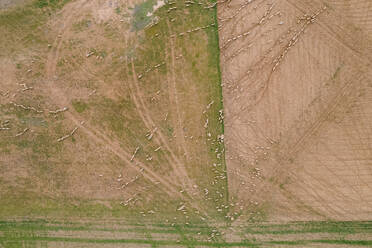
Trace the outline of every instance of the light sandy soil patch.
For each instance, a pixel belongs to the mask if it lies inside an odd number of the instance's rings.
[[[297,1],[287,0],[279,1],[240,0],[218,5],[220,32],[221,61],[225,114],[225,133],[230,197],[239,205],[235,211],[242,219],[263,218],[282,220],[311,219],[369,219],[372,212],[371,168],[372,154],[371,119],[372,78],[370,67],[372,61],[371,38],[372,18],[370,1]]]
[[[17,4],[21,4],[27,1],[28,0],[0,0],[0,10],[3,9],[4,9],[16,6]]]

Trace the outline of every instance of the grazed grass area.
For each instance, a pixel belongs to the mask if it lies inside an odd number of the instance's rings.
[[[184,246],[188,247],[192,246],[192,247],[196,246],[219,247],[256,247],[258,246],[247,242],[242,243],[238,242],[234,243],[217,243],[203,242],[181,241],[163,241],[147,240],[125,239],[119,239],[115,240],[111,239],[95,239],[73,238],[65,238],[43,237],[28,237],[22,238],[23,242],[18,240],[21,237],[18,237],[13,240],[8,238],[8,241],[4,241],[3,245],[7,247],[8,244],[13,245],[13,241],[16,241],[18,244],[23,243],[27,243],[29,242],[34,245],[36,241],[51,242],[75,243],[80,243],[85,244],[83,243],[108,244],[137,244],[135,245],[147,244],[155,246]]]
[[[82,118],[93,127],[92,133],[105,136],[129,154],[133,153],[136,147],[140,147],[136,160],[146,165],[155,172],[167,177],[172,176],[172,165],[177,157],[179,165],[185,163],[188,177],[192,179],[201,194],[208,188],[208,199],[198,199],[196,203],[210,210],[210,217],[222,218],[228,212],[226,173],[223,144],[217,141],[217,136],[223,134],[223,124],[218,119],[222,104],[218,56],[218,34],[215,26],[187,37],[170,40],[168,35],[204,25],[208,25],[216,21],[216,9],[206,10],[199,6],[185,7],[184,3],[176,3],[178,10],[167,15],[167,5],[152,13],[152,21],[160,21],[156,26],[144,28],[148,23],[147,12],[153,10],[154,1],[147,1],[136,7],[130,23],[119,26],[110,22],[96,23],[92,13],[86,13],[72,23],[59,38],[65,39],[58,48],[49,34],[58,34],[58,30],[53,30],[53,19],[63,15],[63,11],[55,15],[68,1],[35,0],[30,4],[0,13],[0,30],[7,38],[0,42],[4,48],[4,56],[17,55],[31,51],[39,54],[30,58],[16,60],[17,79],[26,77],[33,80],[34,89],[24,94],[32,95],[45,87],[45,71],[50,57],[57,51],[55,80],[58,87],[71,90],[71,94],[63,96],[69,104],[69,111]],[[73,189],[72,176],[76,170],[92,175],[98,170],[111,170],[111,179],[123,169],[121,159],[104,149],[103,155],[96,152],[99,148],[78,130],[75,135],[58,144],[57,139],[66,135],[75,127],[63,114],[49,115],[47,110],[42,114],[14,109],[3,103],[7,117],[13,117],[19,131],[29,128],[25,135],[17,139],[0,139],[1,148],[7,155],[8,160],[18,157],[29,171],[24,175],[0,181],[5,185],[13,186],[1,191],[3,207],[0,216],[47,215],[121,216],[132,215],[132,209],[139,211],[134,215],[152,217],[146,212],[155,210],[157,214],[164,213],[163,219],[178,218],[190,223],[197,215],[190,210],[186,216],[181,212],[175,212],[182,202],[165,198],[160,189],[142,178],[136,186],[154,187],[148,195],[142,192],[140,207],[123,207],[118,204],[124,200],[111,199],[105,200],[111,207],[70,196],[68,191]],[[150,113],[139,113],[142,107],[134,104],[135,81],[128,91],[127,81],[133,81],[132,58],[137,76],[149,66],[153,66],[162,61],[167,63],[139,82],[140,92],[136,97],[138,102],[143,101]],[[155,153],[159,145],[146,137],[154,127],[143,122],[152,117],[154,123],[169,141],[170,150],[163,148]],[[64,107],[45,96],[45,99],[28,98],[24,100],[16,99],[17,103],[54,110]],[[185,159],[180,147],[176,148],[175,135],[179,136],[182,128],[186,138],[185,145],[189,157]],[[123,36],[117,35],[133,25],[137,25],[136,35],[129,36],[128,46],[123,48]],[[176,93],[179,97],[177,113],[169,99]],[[170,91],[173,74],[183,74],[182,78],[176,78],[174,93]],[[120,6],[120,10],[113,14],[128,18],[126,9]],[[102,38],[96,43],[86,40],[93,35]],[[149,100],[159,91],[157,106]],[[38,181],[31,187],[22,184],[27,181]],[[206,119],[210,120],[208,129],[203,128]],[[202,113],[211,101],[215,101],[206,112]],[[182,60],[174,60],[179,53],[183,54]],[[91,93],[95,88],[96,94],[82,93],[88,89]],[[30,125],[39,122],[38,126],[30,129]],[[185,199],[191,199],[190,195],[183,193]],[[86,79],[76,77],[81,72]],[[69,30],[74,37],[66,37]],[[18,193],[10,196],[11,189]],[[169,22],[178,15],[176,22]],[[216,159],[216,151],[222,155]],[[182,187],[178,186],[176,191],[181,191]],[[93,54],[88,59],[86,53]],[[23,152],[19,157],[15,152]],[[13,130],[11,136],[17,134]],[[168,119],[163,120],[167,113]],[[136,174],[127,176],[133,178]],[[124,197],[130,198],[130,193]]]
[[[136,245],[147,244],[157,246],[168,246],[193,247],[197,246],[212,247],[258,247],[272,245],[286,245],[295,247],[300,245],[321,244],[346,245],[370,246],[372,241],[368,240],[352,240],[336,238],[324,239],[311,238],[305,240],[303,235],[296,240],[286,240],[285,235],[281,236],[277,236],[269,241],[257,239],[248,240],[242,238],[241,241],[231,241],[229,237],[218,235],[218,237],[211,238],[211,234],[216,228],[212,226],[196,226],[164,225],[160,226],[156,224],[144,223],[138,225],[132,225],[125,223],[126,228],[122,228],[119,223],[113,220],[107,223],[90,221],[82,223],[76,222],[64,222],[39,220],[37,221],[0,221],[0,244],[6,247],[12,247],[11,244],[23,244],[37,247],[38,242],[42,242],[46,245],[51,242],[61,242],[68,246],[69,243],[90,244],[131,244]],[[258,228],[266,229],[270,227],[281,229],[281,226],[284,230],[283,235],[287,231],[297,229],[299,225],[326,225],[339,226],[342,228],[352,228],[356,226],[363,226],[357,233],[371,232],[371,222],[311,222],[309,223],[270,224],[266,223],[254,225]],[[118,238],[98,238],[80,237],[75,235],[81,235],[83,231],[91,236],[98,231],[102,232],[115,233]],[[177,239],[172,239],[156,240],[152,238],[156,234],[171,234],[176,235]],[[120,233],[127,233],[140,234],[145,238],[131,238],[125,239],[121,238]],[[224,227],[219,226],[218,229],[223,233]],[[327,234],[328,230],[324,230],[321,234]],[[69,233],[68,238],[62,233]],[[287,227],[292,225],[292,229]],[[115,229],[111,226],[117,226]],[[266,234],[270,234],[269,230]]]
[[[44,31],[48,28],[45,25],[50,16],[70,1],[71,0],[35,0],[30,3],[8,10],[4,10],[0,12],[0,34],[7,38],[0,40],[0,55],[7,55],[17,53],[19,54],[27,48],[38,46],[37,47],[45,46],[47,42]]]
[[[0,137],[0,159],[7,158],[0,168],[10,175],[0,176],[0,218],[32,217],[65,218],[93,218],[83,223],[73,223],[50,221],[0,222],[0,247],[47,246],[52,242],[87,244],[126,244],[159,246],[252,247],[269,244],[300,245],[313,243],[359,245],[370,246],[371,241],[359,240],[317,238],[302,240],[301,236],[320,233],[333,234],[370,234],[371,222],[323,222],[291,223],[286,225],[264,224],[258,222],[266,219],[265,208],[251,208],[257,223],[233,229],[226,220],[229,210],[225,155],[221,137],[224,133],[222,94],[216,8],[206,9],[203,5],[195,4],[188,6],[182,1],[166,6],[152,13],[155,0],[144,1],[134,8],[130,21],[125,22],[127,15],[124,8],[118,6],[113,13],[119,24],[107,19],[98,24],[93,13],[75,13],[65,29],[52,30],[54,16],[69,0],[36,0],[31,4],[0,13],[0,34],[7,38],[0,40],[0,55],[11,60],[16,71],[11,85],[24,81],[35,86],[34,91],[27,91],[28,97],[15,98],[18,103],[46,110],[42,114],[15,108],[5,99],[0,108],[1,118],[12,120],[12,130]],[[55,79],[54,86],[68,105],[75,124],[62,114],[52,116],[47,110],[62,108],[61,102],[53,104],[53,99],[48,99],[46,85]],[[94,232],[122,234],[131,233],[142,235],[146,238],[95,238]],[[138,170],[143,165],[166,182],[142,178]],[[245,238],[245,234],[278,235],[278,240],[266,241]],[[75,135],[61,144],[58,139],[71,132],[77,122],[83,123]],[[123,219],[122,223],[99,224],[91,220],[108,218]],[[179,184],[173,187],[175,173],[181,178],[189,178],[192,185]],[[153,235],[176,234],[177,239],[154,240]],[[138,180],[134,182],[124,191],[120,180],[127,182],[138,176]],[[290,234],[299,234],[298,241],[280,238]],[[188,205],[190,202],[207,212],[205,216]],[[176,191],[163,193],[161,182]],[[136,197],[137,204],[123,205],[126,200]],[[71,237],[52,235],[52,232],[72,233]],[[129,162],[119,156],[127,153],[132,157]],[[49,33],[62,34],[67,37],[47,37]],[[79,237],[78,232],[84,232],[94,237]],[[232,229],[237,238],[232,240],[228,234]],[[176,169],[185,165],[186,175]],[[80,198],[74,195],[76,184],[79,189]],[[15,135],[29,127],[28,132],[21,136]],[[206,216],[217,221],[206,224]],[[182,193],[182,199],[168,195]],[[183,204],[187,205],[187,211],[180,212]],[[39,54],[28,57],[27,52]],[[46,75],[46,67],[53,73]],[[195,31],[189,31],[201,27],[208,27]],[[196,193],[187,192],[191,187]],[[55,73],[52,65],[56,61]],[[340,73],[338,68],[333,77]],[[148,26],[153,20],[154,26]],[[151,67],[151,73],[145,73]],[[20,92],[20,87],[13,92]]]
[[[177,2],[170,7],[177,9],[168,13],[168,8],[162,8],[155,12],[160,21],[150,28],[145,29],[145,38],[140,49],[138,49],[135,64],[137,74],[142,74],[150,67],[165,62],[165,66],[160,66],[156,73],[154,72],[144,75],[140,82],[145,89],[146,98],[150,98],[158,90],[163,91],[165,87],[172,87],[172,73],[174,69],[177,91],[182,93],[178,98],[178,108],[182,111],[181,115],[184,120],[184,133],[190,133],[194,136],[204,135],[206,150],[200,145],[194,145],[193,152],[193,158],[188,161],[187,170],[189,174],[201,188],[208,189],[210,198],[216,201],[207,203],[209,207],[221,209],[218,215],[225,216],[228,211],[228,203],[226,169],[223,144],[217,141],[219,135],[223,135],[223,122],[219,122],[220,114],[223,108],[221,82],[219,67],[219,50],[217,24],[199,32],[186,33],[187,30],[205,26],[216,22],[216,9],[207,10],[195,4],[186,8],[183,2]],[[163,123],[161,128],[168,134],[170,129],[173,135],[178,132],[173,122]],[[156,116],[164,116],[165,114],[161,107],[157,108],[150,107],[152,113]],[[182,60],[172,62],[172,49],[176,56],[182,53]],[[204,111],[201,119],[195,118],[195,111]],[[170,99],[172,92],[165,92],[161,97]],[[171,112],[170,120],[177,118],[176,113]],[[208,128],[202,129],[208,119]],[[132,77],[130,67],[128,77]],[[185,36],[178,36],[179,33],[185,33]],[[171,35],[177,36],[172,41]],[[216,157],[216,153],[220,153],[220,157]],[[212,102],[209,109],[205,108]],[[164,101],[161,105],[166,106]],[[172,69],[174,62],[176,66]],[[215,181],[212,186],[211,181]],[[166,81],[168,86],[164,85]]]
[[[137,31],[141,30],[150,23],[152,19],[148,14],[153,12],[153,7],[156,3],[158,1],[154,0],[147,0],[137,5],[136,6],[133,11],[133,15],[134,17],[132,23],[132,28]]]
[[[84,112],[88,107],[88,105],[83,101],[77,100],[73,100],[72,103],[72,105],[77,112],[80,113]]]
[[[164,223],[166,219],[171,219],[175,218],[182,223],[184,223],[183,216],[174,212],[172,206],[177,203],[170,201],[165,205],[161,199],[149,201],[147,205],[143,207],[131,207],[123,208],[119,201],[107,201],[110,205],[110,207],[92,200],[86,200],[64,196],[51,198],[49,196],[37,194],[31,191],[26,191],[23,187],[17,188],[18,187],[10,188],[8,192],[2,192],[2,197],[0,201],[1,206],[0,213],[1,218],[21,218],[25,216],[28,218],[37,218],[38,216],[47,217],[53,216],[58,217],[62,216],[70,218],[121,218],[128,219],[128,223],[141,223],[146,219],[151,219],[160,223]],[[191,223],[201,223],[199,218],[191,213],[188,220]],[[148,210],[153,210],[156,205],[156,214],[148,214]],[[154,188],[154,196],[160,193]],[[140,212],[146,213],[145,215]]]
[[[372,241],[368,240],[324,240],[319,240],[313,239],[315,240],[309,240],[289,241],[271,241],[266,243],[271,244],[284,245],[295,246],[300,245],[319,244],[324,244],[341,245],[360,246],[364,246],[369,247],[372,245]]]
[[[322,222],[311,221],[307,222],[296,222],[288,224],[281,224],[273,225],[275,224],[267,225],[263,225],[259,224],[256,226],[250,226],[244,231],[248,233],[261,234],[290,234],[313,233],[342,233],[351,234],[365,232],[372,232],[372,222],[368,221],[355,222],[351,221],[339,222],[335,222],[331,221],[327,222]]]
[[[61,9],[64,5],[70,1],[71,0],[37,0],[35,1],[34,1],[33,5],[39,8],[48,8],[52,10],[59,9]]]

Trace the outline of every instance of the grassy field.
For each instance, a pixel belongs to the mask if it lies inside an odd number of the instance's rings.
[[[0,124],[7,123],[0,138],[0,169],[7,172],[0,175],[0,218],[31,216],[59,217],[64,216],[107,217],[134,216],[162,221],[173,218],[187,222],[214,219],[224,220],[229,217],[227,181],[223,139],[223,110],[221,81],[219,67],[219,50],[215,8],[204,8],[209,2],[189,6],[182,2],[167,4],[148,16],[157,1],[133,2],[119,1],[115,6],[105,3],[92,4],[85,1],[56,1],[38,0],[0,12],[0,34],[7,38],[0,40],[1,53],[0,62],[4,64],[2,76]],[[57,141],[75,129],[75,133],[61,142]],[[103,11],[111,11],[108,18],[102,16]],[[133,199],[134,203],[122,204]],[[64,111],[53,114],[58,109]]]
[[[34,0],[0,13],[0,60],[0,203],[0,247],[129,247],[305,247],[309,245],[358,246],[371,247],[372,222],[295,222],[280,224],[265,222],[270,206],[250,204],[244,209],[229,196],[224,139],[224,118],[221,82],[219,37],[215,1],[136,1]],[[239,225],[233,221],[240,215],[250,216],[246,224]]]
[[[6,247],[48,247],[62,243],[67,247],[72,247],[77,244],[81,247],[88,245],[110,244],[114,247],[124,244],[130,244],[134,247],[208,247],[275,247],[281,245],[296,247],[301,245],[322,244],[343,245],[369,247],[372,243],[370,239],[372,223],[368,222],[300,222],[285,224],[274,224],[264,223],[248,225],[237,229],[236,233],[228,232],[228,227],[220,226],[192,225],[188,226],[180,225],[165,225],[146,223],[132,225],[113,220],[104,222],[88,220],[87,222],[65,222],[37,220],[33,221],[1,221],[0,226],[0,244]],[[302,235],[295,238],[287,236],[294,233]],[[247,232],[238,233],[243,230],[250,230]]]

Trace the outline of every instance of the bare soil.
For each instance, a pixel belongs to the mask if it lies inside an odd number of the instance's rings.
[[[235,210],[243,215],[240,219],[248,219],[265,217],[272,220],[303,220],[318,219],[361,220],[370,218],[372,211],[372,176],[371,163],[372,127],[371,122],[372,76],[370,68],[372,60],[371,38],[372,18],[372,3],[368,1],[308,1],[304,0],[262,1],[258,0],[248,1],[239,0],[218,5],[220,32],[221,64],[225,113],[225,136],[230,198],[247,210],[240,212],[240,206]],[[252,209],[263,212],[260,216],[250,213]]]

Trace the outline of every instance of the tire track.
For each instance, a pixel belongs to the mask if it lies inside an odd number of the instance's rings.
[[[330,35],[328,36],[341,45],[346,49],[350,51],[353,55],[357,55],[356,58],[365,65],[366,65],[372,61],[372,54],[370,50],[365,50],[361,51],[353,47],[361,41],[354,39],[355,35],[351,34],[344,26],[346,23],[339,15],[339,20],[343,21],[335,21],[336,18],[331,16],[328,21],[316,20],[320,27]],[[306,13],[305,9],[312,7],[307,4],[300,4],[304,1],[298,1],[297,0],[295,4],[292,0],[286,0],[288,3],[300,11]],[[346,39],[342,37],[349,37],[349,40]],[[340,33],[342,30],[343,34],[341,36]],[[313,1],[318,3],[320,1]],[[338,25],[334,24],[337,23]]]
[[[169,39],[170,43],[170,47],[171,51],[170,58],[171,62],[170,64],[171,78],[170,80],[168,76],[168,88],[170,101],[175,110],[176,116],[176,123],[174,123],[176,127],[177,137],[176,141],[177,139],[178,146],[180,146],[183,151],[186,155],[186,161],[189,154],[187,147],[186,148],[185,134],[184,134],[181,122],[182,119],[180,113],[178,96],[177,89],[176,78],[175,67],[176,69],[175,60],[175,53],[174,40],[171,38]],[[170,26],[168,21],[168,26],[169,30],[171,30]]]
[[[176,172],[177,177],[184,187],[187,187],[187,190],[192,192],[192,184],[191,180],[188,176],[187,172],[184,166],[177,157],[169,146],[163,134],[159,130],[154,138],[160,145],[165,147],[169,152],[171,157],[175,162],[169,161],[170,165],[173,167],[174,172]],[[157,127],[151,118],[150,112],[145,105],[139,87],[138,77],[135,70],[133,60],[131,63],[133,79],[134,85],[135,83],[136,92],[139,102],[137,102],[137,108],[142,108],[144,113],[142,113],[146,125],[152,127]]]
[[[113,143],[102,133],[96,129],[92,128],[88,124],[82,125],[80,120],[71,113],[66,111],[65,116],[72,121],[78,127],[91,138],[97,142],[104,145],[110,149],[110,151],[124,161],[139,173],[140,173],[141,168],[134,165],[130,162],[131,154],[124,150],[118,145]],[[46,67],[46,76],[49,82],[47,84],[48,91],[50,92],[53,99],[57,103],[63,105],[69,104],[67,100],[61,93],[59,89],[55,85],[51,85],[52,79],[55,75],[57,63],[64,39],[56,38],[53,44],[56,49],[49,53],[47,60]],[[179,193],[175,188],[176,186],[171,183],[167,182],[163,177],[154,172],[146,166],[142,164],[141,167],[146,168],[145,170],[144,177],[156,185],[158,181],[164,186],[163,190],[170,195],[175,195],[179,197],[183,198],[182,194]],[[77,6],[73,7],[74,11],[71,11],[66,18],[64,24],[64,28],[62,32],[62,37],[67,37],[67,29],[72,23],[73,17],[79,15],[79,10],[89,1],[81,1],[76,4]]]
[[[302,148],[304,144],[326,121],[329,115],[336,110],[337,106],[341,103],[342,103],[343,97],[350,93],[354,90],[358,90],[357,89],[352,81],[349,81],[339,92],[329,103],[325,109],[325,111],[319,115],[319,116],[315,121],[292,146],[285,152],[288,154],[287,159],[293,158],[295,154]]]

